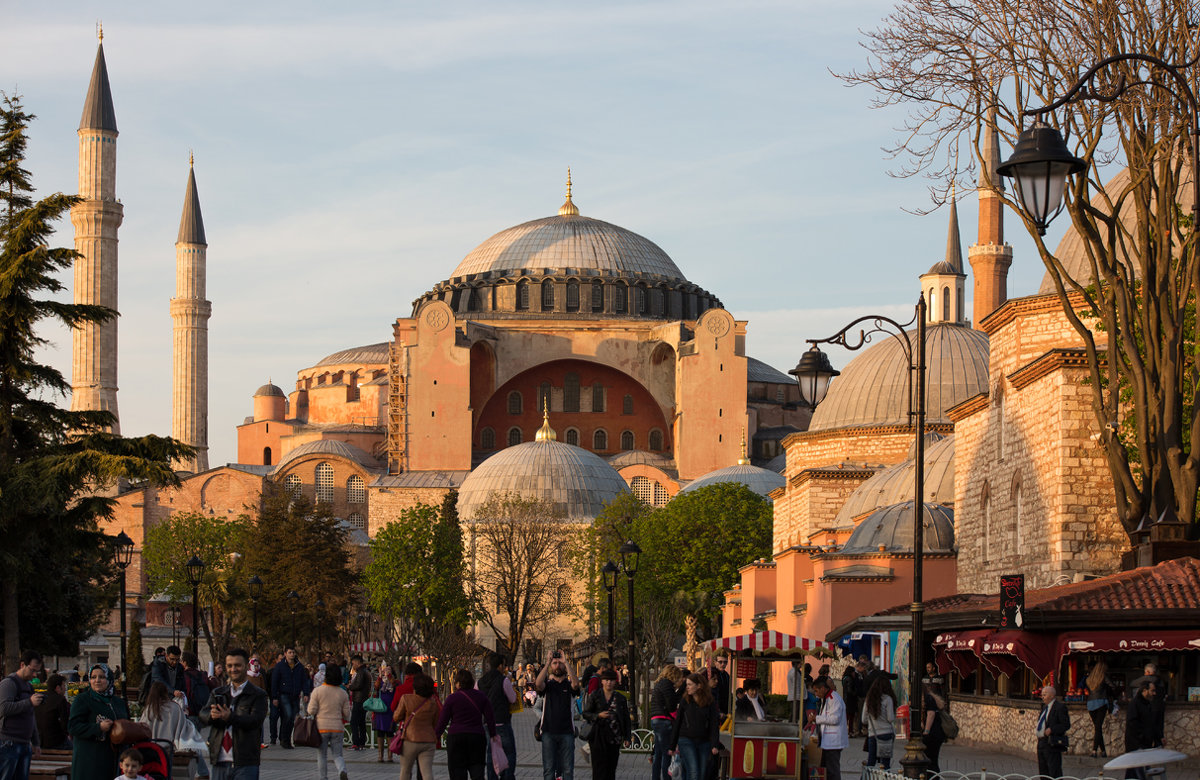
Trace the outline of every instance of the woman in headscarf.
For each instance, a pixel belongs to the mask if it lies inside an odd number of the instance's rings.
[[[393,757],[390,752],[389,747],[390,740],[395,731],[392,704],[397,684],[396,678],[391,668],[385,661],[381,661],[379,669],[374,682],[375,696],[379,698],[386,707],[383,711],[373,713],[372,725],[375,732],[378,752],[378,762],[393,762]]]
[[[120,751],[110,742],[110,732],[116,719],[130,717],[124,701],[112,695],[108,676],[103,666],[95,665],[89,670],[88,681],[90,687],[79,692],[72,703],[67,732],[73,737],[71,776],[75,780],[112,780],[119,772],[117,757]]]

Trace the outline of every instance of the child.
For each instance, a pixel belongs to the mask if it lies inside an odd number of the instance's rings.
[[[119,766],[122,772],[115,780],[149,780],[141,772],[143,764],[143,759],[139,750],[135,748],[129,748],[122,753],[119,758]]]

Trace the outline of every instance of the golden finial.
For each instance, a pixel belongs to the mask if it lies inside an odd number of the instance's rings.
[[[567,168],[567,187],[566,200],[557,213],[561,216],[579,216],[579,210],[572,201],[572,185],[570,167]]]
[[[103,32],[102,21],[97,20],[97,30],[98,40],[100,44],[102,44],[104,35]]]
[[[194,155],[193,150],[189,149],[189,167],[194,167]]]
[[[543,417],[543,424],[537,432],[535,436],[535,441],[540,442],[555,441],[557,437],[555,432],[549,423],[548,414],[549,397],[544,398]]]
[[[738,461],[738,465],[751,465],[747,455],[747,441],[746,430],[744,426],[742,433],[741,444],[741,457]]]

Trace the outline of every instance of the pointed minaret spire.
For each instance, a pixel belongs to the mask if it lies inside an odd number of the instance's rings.
[[[544,399],[543,418],[543,424],[540,429],[536,432],[535,441],[540,442],[549,442],[556,441],[556,433],[549,423],[548,415],[549,397]]]
[[[953,184],[950,196],[950,211],[948,233],[945,257],[920,277],[921,287],[928,303],[927,317],[929,323],[940,323],[965,324],[964,311],[964,292],[966,276],[963,271],[960,231],[956,203],[956,193]]]
[[[123,207],[115,195],[117,126],[103,49],[99,43],[78,132],[79,146],[78,193],[81,200],[71,210],[77,256],[74,262],[73,300],[76,304],[97,305],[118,311],[118,229],[123,219]],[[104,410],[117,417],[118,323],[114,318],[104,322],[84,322],[72,330],[72,410]],[[119,433],[119,419],[114,422],[112,432]]]
[[[747,450],[747,435],[746,428],[743,427],[741,442],[741,457],[738,461],[738,465],[751,465],[751,461],[748,457]]]
[[[560,208],[558,212],[559,216],[578,216],[579,212],[578,208],[572,201],[572,185],[570,168],[568,166],[567,173],[567,185],[566,200]]]
[[[1007,300],[1007,274],[1012,261],[1012,248],[1004,241],[1003,208],[1001,193],[1004,188],[1003,179],[995,172],[1000,163],[999,135],[996,123],[996,110],[992,107],[985,123],[980,151],[980,173],[977,190],[979,202],[978,241],[968,249],[968,258],[974,275],[973,315],[975,327]]]
[[[174,323],[173,338],[172,437],[195,448],[195,456],[176,464],[177,468],[195,473],[208,470],[207,439],[208,391],[208,321],[211,316],[211,303],[206,300],[206,242],[194,171],[194,157],[189,153],[189,168],[179,232],[176,244],[177,264],[177,281],[176,296],[170,301],[170,312]]]
[[[950,208],[950,215],[945,262],[958,273],[963,273],[963,264],[959,222],[955,192],[952,185]]]

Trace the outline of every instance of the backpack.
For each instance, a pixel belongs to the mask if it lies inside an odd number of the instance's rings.
[[[956,739],[959,733],[959,726],[954,718],[945,710],[939,711],[939,718],[942,729],[947,740],[952,740]]]
[[[148,693],[152,683],[152,668],[154,661],[151,666],[146,668],[141,681],[137,699],[137,703],[144,707],[148,696]]]
[[[198,716],[202,708],[207,705],[211,692],[205,675],[198,670],[187,669],[183,671],[184,677],[185,691],[187,698],[189,715]]]

